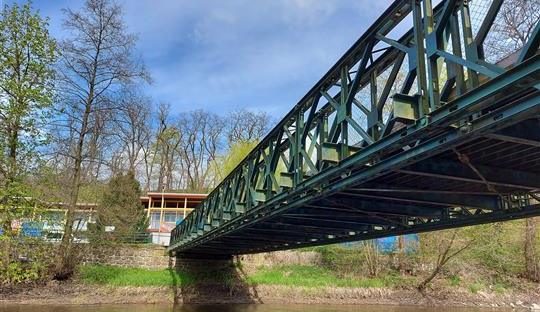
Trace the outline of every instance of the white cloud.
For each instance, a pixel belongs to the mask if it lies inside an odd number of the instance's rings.
[[[146,88],[156,101],[169,101],[177,111],[202,108],[224,113],[231,107],[242,107],[267,110],[278,119],[294,105],[385,9],[391,1],[325,0],[270,0],[260,1],[238,0],[210,0],[188,1],[158,0],[121,0],[126,14],[126,22],[130,30],[139,36],[138,48],[154,78],[154,84]],[[36,5],[44,6],[53,20],[53,24],[59,25],[59,9],[63,6],[80,6],[80,2],[46,2],[36,1]]]

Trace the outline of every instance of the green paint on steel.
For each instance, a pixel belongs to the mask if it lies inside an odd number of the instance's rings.
[[[476,178],[466,167],[467,176],[450,176],[444,172],[447,164],[435,159],[440,155],[464,146],[474,149],[478,140],[487,138],[524,146],[536,146],[535,138],[521,133],[535,124],[529,120],[540,116],[540,97],[537,85],[540,78],[540,57],[536,54],[540,43],[540,25],[535,29],[512,66],[504,68],[486,61],[482,46],[505,0],[494,0],[477,26],[478,31],[474,37],[470,4],[468,0],[444,0],[433,9],[431,0],[396,0],[257,146],[172,233],[169,250],[197,254],[231,254],[276,250],[409,233],[539,215],[540,209],[534,202],[530,184],[538,181],[510,168],[502,168],[498,177],[489,166],[479,165]],[[445,182],[452,179],[486,187],[487,191],[477,194],[466,189],[453,192],[429,189],[419,182],[405,186],[388,178],[384,187],[378,179],[399,175],[403,179],[422,175]],[[402,22],[411,22],[410,29],[399,38],[391,38],[393,31]],[[401,73],[406,57],[408,66],[406,74]],[[367,191],[369,185],[378,185],[373,191]],[[488,180],[481,175],[481,171],[487,172]],[[507,166],[501,162],[492,165]]]

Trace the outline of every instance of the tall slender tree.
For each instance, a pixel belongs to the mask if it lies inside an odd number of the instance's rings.
[[[147,232],[148,226],[146,214],[140,200],[140,185],[131,172],[125,174],[118,174],[110,179],[104,192],[96,213],[96,226],[90,238],[95,242],[101,244],[109,244],[130,242],[137,241],[139,237]],[[107,226],[114,226],[114,232],[106,232],[102,229]]]
[[[73,264],[70,260],[75,209],[81,187],[83,163],[94,160],[89,158],[97,153],[91,149],[97,144],[92,140],[98,137],[108,113],[119,108],[112,95],[119,90],[123,84],[130,83],[141,78],[148,78],[143,64],[134,57],[135,36],[128,33],[125,25],[121,6],[112,0],[87,0],[81,10],[64,9],[65,18],[63,27],[71,35],[59,44],[61,57],[59,78],[61,83],[62,107],[61,111],[64,121],[65,132],[71,141],[69,147],[71,188],[69,192],[69,202],[63,238],[57,254],[56,278],[67,278],[73,271]]]
[[[15,3],[11,6],[5,5],[0,15],[0,192],[1,208],[0,213],[2,233],[0,237],[4,243],[2,250],[6,258],[9,257],[9,241],[12,236],[11,224],[13,219],[23,213],[19,208],[24,205],[24,196],[28,194],[23,180],[39,155],[36,148],[44,142],[45,138],[40,128],[48,118],[52,103],[55,54],[55,44],[48,32],[48,19],[41,18],[38,12],[34,11],[30,2],[20,6]]]

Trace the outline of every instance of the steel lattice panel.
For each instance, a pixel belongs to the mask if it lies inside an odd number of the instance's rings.
[[[444,0],[431,10],[431,0],[413,1],[397,0],[367,31],[246,158],[172,234],[170,251],[197,256],[214,256],[249,253],[350,241],[463,226],[540,215],[537,195],[540,189],[540,92],[537,87],[540,76],[540,25],[536,27],[525,46],[503,57],[488,55],[484,43],[504,1],[484,1]],[[408,22],[411,29],[391,38]]]

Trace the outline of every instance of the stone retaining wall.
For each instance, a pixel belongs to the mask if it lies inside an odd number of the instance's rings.
[[[83,264],[93,264],[128,267],[151,269],[163,269],[168,268],[171,264],[174,268],[174,262],[175,258],[170,258],[167,253],[165,247],[155,245],[157,246],[127,246],[113,247],[105,246],[93,248],[86,253],[83,259]],[[170,265],[168,261],[173,261]]]
[[[268,267],[286,265],[299,265],[318,266],[322,264],[322,258],[320,253],[311,251],[300,252],[298,251],[274,251],[276,252],[271,252],[238,256],[238,260],[247,268],[251,268]]]
[[[320,253],[313,252],[283,251],[238,256],[230,259],[214,260],[190,259],[178,257],[169,257],[165,247],[157,246],[128,246],[112,247],[108,246],[94,247],[86,252],[82,262],[84,264],[93,264],[151,269],[165,269],[171,267],[175,267],[179,269],[202,270],[206,268],[225,266],[238,261],[249,270],[257,268],[262,266],[269,267],[276,265],[319,265],[321,261]]]

